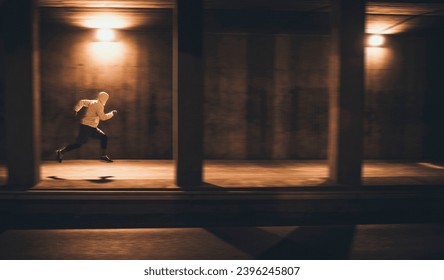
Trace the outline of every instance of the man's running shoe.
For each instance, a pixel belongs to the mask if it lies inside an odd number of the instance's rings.
[[[104,155],[100,157],[100,160],[110,163],[111,163],[114,161],[110,159],[107,155]]]
[[[62,150],[56,150],[56,158],[60,164],[63,160],[63,155]]]

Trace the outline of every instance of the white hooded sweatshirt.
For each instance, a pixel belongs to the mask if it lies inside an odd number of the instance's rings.
[[[80,100],[74,108],[76,112],[80,111],[83,107],[87,107],[87,111],[81,121],[81,124],[96,128],[101,120],[104,121],[109,119],[114,116],[113,111],[106,114],[104,112],[104,107],[106,103],[110,96],[105,92],[99,92],[97,100],[91,100],[83,99],[85,100]]]

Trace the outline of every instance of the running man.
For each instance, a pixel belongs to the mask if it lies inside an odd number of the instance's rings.
[[[113,162],[106,153],[108,142],[108,137],[103,131],[98,128],[99,122],[108,120],[118,113],[115,109],[110,112],[105,114],[104,111],[104,107],[110,96],[105,92],[99,92],[97,99],[91,100],[86,99],[80,100],[74,108],[74,114],[76,115],[83,107],[87,107],[86,113],[80,122],[79,132],[75,142],[66,146],[66,147],[56,150],[56,158],[60,163],[62,162],[64,153],[77,149],[87,142],[89,137],[100,140],[101,153],[100,160],[107,162]]]

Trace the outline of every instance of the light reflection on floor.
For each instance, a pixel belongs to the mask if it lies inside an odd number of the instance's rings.
[[[105,163],[94,160],[67,160],[60,164],[54,161],[42,163],[41,170],[42,183],[33,188],[38,189],[95,188],[99,189],[126,188],[176,188],[174,181],[174,162],[170,160],[117,160],[113,163]],[[281,187],[320,186],[327,185],[328,168],[326,161],[237,161],[212,161],[205,161],[204,174],[204,180],[206,184],[225,188],[248,187]],[[363,185],[444,185],[444,166],[438,163],[424,162],[366,161],[363,168]],[[6,166],[0,166],[0,184],[6,184]]]

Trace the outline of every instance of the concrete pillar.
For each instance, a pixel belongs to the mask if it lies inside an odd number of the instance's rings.
[[[40,179],[40,101],[39,82],[38,13],[35,0],[8,0],[3,3],[3,43],[5,67],[4,69],[5,119],[7,151],[8,181],[10,185],[36,185]]]
[[[173,148],[174,158],[176,165],[176,184],[182,187],[202,185],[203,178],[203,84],[203,57],[202,53],[203,45],[203,0],[176,0],[176,4],[173,16],[173,101]]]
[[[329,168],[329,177],[332,183],[348,185],[359,185],[361,181],[363,148],[363,121],[364,99],[364,43],[365,21],[365,0],[333,0],[332,23],[330,74],[329,135],[329,148],[328,152]]]

